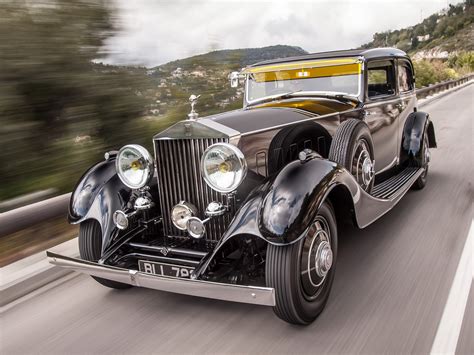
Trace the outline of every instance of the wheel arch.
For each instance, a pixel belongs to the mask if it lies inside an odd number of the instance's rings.
[[[355,213],[354,208],[354,202],[351,194],[347,186],[343,184],[337,184],[330,190],[325,199],[327,199],[330,203],[332,205],[338,226],[340,226],[342,222],[350,220],[354,225],[357,225]]]
[[[404,126],[402,140],[402,153],[407,157],[414,156],[418,156],[421,146],[422,139],[425,132],[428,134],[429,148],[437,148],[434,125],[430,119],[428,113],[421,111],[414,111],[408,116]]]
[[[311,149],[327,159],[332,141],[332,136],[324,126],[316,122],[310,121],[301,124],[287,127],[280,130],[273,138],[270,143],[268,153],[268,170],[270,175],[277,172],[297,157],[297,153],[306,148]],[[309,135],[312,137],[302,141],[304,135]]]

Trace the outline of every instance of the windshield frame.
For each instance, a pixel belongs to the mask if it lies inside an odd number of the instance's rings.
[[[297,91],[283,98],[280,98],[281,94],[265,96],[257,99],[251,100],[248,99],[249,91],[250,74],[245,72],[245,84],[244,107],[258,104],[264,102],[268,101],[272,101],[272,96],[276,96],[274,100],[284,100],[299,97],[310,97],[312,96],[321,98],[323,94],[333,95],[344,95],[352,97],[356,100],[361,101],[363,93],[363,80],[365,69],[365,60],[361,57],[356,58],[360,61],[361,67],[361,71],[358,75],[358,88],[356,94],[341,92],[329,91],[331,90],[323,91],[319,90],[315,91]]]

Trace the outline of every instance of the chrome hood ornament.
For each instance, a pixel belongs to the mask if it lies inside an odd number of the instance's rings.
[[[189,120],[197,120],[198,116],[199,116],[197,112],[196,112],[194,108],[197,102],[201,95],[197,95],[192,94],[189,98],[189,101],[191,105],[191,111],[188,115]]]

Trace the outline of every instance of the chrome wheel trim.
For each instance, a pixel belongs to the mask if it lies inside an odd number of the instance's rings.
[[[430,163],[431,157],[430,149],[429,148],[429,144],[428,137],[425,133],[424,138],[424,165],[426,165],[426,166]]]
[[[356,180],[363,189],[367,191],[368,190],[375,175],[373,162],[370,156],[370,153],[367,142],[363,139],[360,139],[354,151],[354,155],[352,161],[352,170],[351,172],[354,176]]]
[[[324,217],[318,216],[307,232],[302,248],[300,258],[300,274],[302,289],[305,298],[311,300],[317,297],[328,274],[333,264],[333,253],[331,247],[331,235],[329,225]]]
[[[431,158],[431,154],[429,148],[429,143],[427,134],[424,134],[423,140],[422,157],[422,166],[425,170],[422,175],[422,179],[426,178],[428,168]]]

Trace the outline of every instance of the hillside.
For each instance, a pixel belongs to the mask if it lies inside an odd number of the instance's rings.
[[[234,89],[230,87],[227,76],[230,72],[260,61],[277,58],[295,56],[308,53],[302,48],[284,45],[277,45],[260,48],[252,48],[229,50],[221,50],[174,61],[147,70],[148,76],[152,83],[142,94],[151,100],[148,112],[150,116],[159,116],[171,114],[183,114],[188,109],[187,100],[192,93],[202,95],[197,108],[201,115],[229,109],[237,108],[242,106],[243,88]]]
[[[428,17],[420,23],[410,27],[398,30],[391,30],[379,33],[375,33],[371,42],[365,44],[360,48],[365,48],[386,47],[387,46],[399,48],[411,54],[415,59],[430,58],[447,58],[449,54],[455,52],[474,51],[474,2],[471,0],[467,0],[457,5],[449,5],[449,8],[443,10]]]
[[[170,62],[166,64],[156,67],[164,70],[169,69],[173,69],[178,67],[187,70],[200,65],[206,65],[213,64],[229,66],[236,69],[261,61],[278,58],[280,58],[300,55],[309,53],[299,47],[284,45],[277,45],[259,48],[249,48],[229,50],[219,50],[200,55],[195,56]]]

